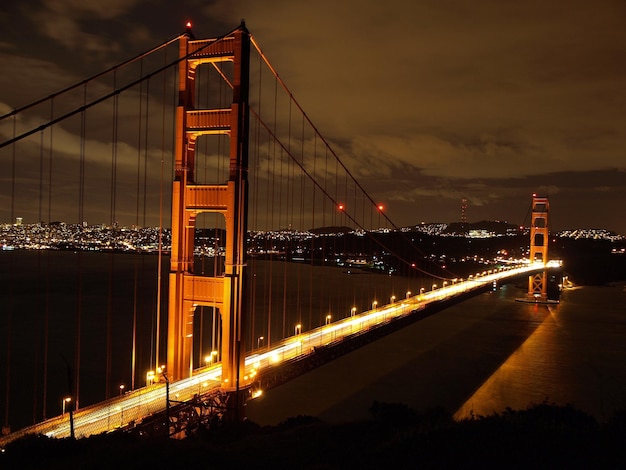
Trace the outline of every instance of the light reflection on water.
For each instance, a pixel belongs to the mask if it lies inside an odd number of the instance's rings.
[[[531,404],[545,401],[563,405],[569,403],[593,415],[600,420],[608,419],[613,411],[626,408],[626,294],[623,286],[608,287],[587,287],[565,292],[561,304],[557,306],[538,306],[549,309],[549,313],[541,324],[515,352],[495,371],[455,413],[456,419],[472,415],[488,415],[508,408],[523,409]]]

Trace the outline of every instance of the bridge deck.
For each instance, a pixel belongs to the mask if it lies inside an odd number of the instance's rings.
[[[292,360],[313,353],[314,349],[367,330],[422,309],[427,305],[480,289],[496,281],[501,281],[543,270],[546,266],[540,263],[515,266],[489,273],[391,303],[317,328],[307,332],[301,332],[282,341],[268,350],[264,347],[254,351],[245,359],[245,375],[256,374],[261,376],[263,372],[287,360]],[[131,426],[156,413],[164,411],[166,407],[166,384],[162,381],[84,408],[74,413],[74,428],[76,437],[84,437]],[[193,377],[169,384],[169,399],[180,402],[189,401],[195,396],[216,392],[221,387],[221,363],[199,370]],[[65,414],[17,431],[0,438],[0,447],[27,434],[43,434],[50,437],[61,438],[70,436],[69,412]],[[554,267],[554,262],[550,262],[546,267]]]

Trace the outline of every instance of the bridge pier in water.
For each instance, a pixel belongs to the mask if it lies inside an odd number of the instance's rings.
[[[247,307],[246,282],[246,245],[248,198],[248,107],[250,39],[244,23],[234,32],[220,39],[193,40],[190,31],[180,39],[179,100],[176,115],[175,171],[172,200],[172,230],[167,345],[167,373],[170,380],[176,381],[191,377],[193,366],[192,356],[194,311],[197,305],[207,305],[218,309],[221,319],[221,345],[220,358],[222,366],[221,387],[226,396],[225,420],[243,420],[246,396],[249,386],[243,375],[244,369],[245,347],[243,330]],[[225,217],[226,237],[224,274],[212,277],[194,274],[194,239],[196,217],[203,212],[219,213]],[[197,66],[228,62],[233,62],[233,74],[231,81],[233,96],[231,109],[209,109],[197,110],[194,105],[196,90],[195,78]],[[230,155],[229,178],[226,184],[197,184],[195,178],[195,149],[198,136],[228,135],[230,139]]]

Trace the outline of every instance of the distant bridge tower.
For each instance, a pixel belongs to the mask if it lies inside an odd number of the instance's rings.
[[[208,305],[218,308],[221,318],[222,332],[221,336],[222,388],[227,397],[226,408],[232,419],[242,418],[244,399],[247,385],[243,377],[245,352],[243,326],[246,313],[246,246],[248,190],[248,107],[250,40],[249,33],[243,24],[229,36],[216,40],[193,40],[188,24],[188,33],[180,39],[179,101],[176,113],[175,170],[172,200],[172,227],[167,346],[167,372],[169,380],[176,381],[192,376],[193,318],[196,305]],[[204,211],[224,214],[226,231],[225,272],[219,277],[198,276],[194,274],[194,241],[196,217]],[[226,134],[230,137],[230,163],[229,178],[226,184],[209,185],[195,183],[194,172],[196,139],[200,136]],[[198,110],[194,108],[196,70],[199,65],[232,61],[233,76],[231,80],[233,91],[231,108]]]
[[[531,262],[541,262],[545,265],[548,261],[548,250],[549,230],[548,226],[549,202],[547,197],[539,197],[533,194],[531,218],[530,239],[530,251],[529,258]],[[529,276],[529,285],[528,296],[529,300],[542,301],[547,301],[547,270]]]

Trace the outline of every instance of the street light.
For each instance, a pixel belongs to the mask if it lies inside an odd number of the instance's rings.
[[[412,293],[410,292],[412,291],[407,291],[406,294],[406,299],[409,299]]]
[[[394,295],[393,294],[390,298],[390,303],[394,303],[396,299],[396,296]]]
[[[433,292],[437,287],[437,284],[433,284],[432,287]]]
[[[205,360],[206,362],[208,357],[209,366],[210,365],[212,365],[216,359],[218,354],[218,352],[214,350],[210,352],[210,355],[205,358]]]
[[[260,348],[260,342],[264,340],[264,336],[259,336],[257,340],[257,349]]]
[[[351,316],[354,316],[356,312],[357,308],[356,310],[356,307],[352,307],[351,312]]]
[[[376,307],[378,303],[375,299],[372,303],[372,310],[376,309]]]
[[[424,292],[425,288],[423,287],[421,287],[420,290],[420,294],[421,296]]]
[[[327,326],[330,322],[332,317],[331,314],[329,314],[325,317],[326,323]]]
[[[296,324],[295,327],[294,335],[302,334],[301,333],[302,325],[300,324]]]
[[[445,281],[443,283],[443,287],[446,287],[448,283],[449,282]]]
[[[71,397],[65,397],[62,401],[62,415],[64,415],[66,410],[66,405],[70,405],[69,404],[71,401]]]
[[[124,394],[124,390],[125,388],[124,384],[120,384],[119,387],[120,392],[120,396],[122,396]]]

